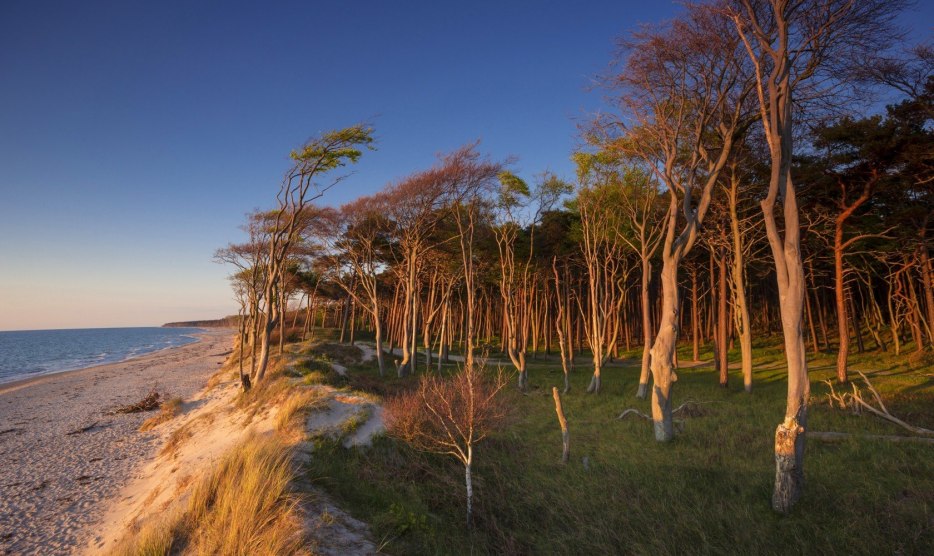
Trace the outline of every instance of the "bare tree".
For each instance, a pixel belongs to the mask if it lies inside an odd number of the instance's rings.
[[[433,235],[443,217],[453,215],[458,224],[461,238],[472,231],[473,219],[469,225],[460,218],[462,212],[454,209],[472,187],[479,174],[483,174],[481,182],[488,185],[501,169],[499,165],[479,160],[473,144],[443,157],[434,168],[416,173],[395,185],[390,186],[383,194],[386,198],[386,211],[393,224],[392,232],[395,239],[393,253],[396,264],[396,271],[402,283],[402,360],[396,363],[399,376],[404,376],[415,369],[414,358],[418,317],[419,279],[425,255],[435,244],[438,238]],[[472,245],[460,241],[463,247],[472,249]],[[471,219],[477,216],[471,211]]]
[[[562,195],[570,192],[570,185],[549,174],[545,174],[534,189],[530,190],[525,181],[509,172],[500,172],[500,189],[496,207],[496,220],[493,230],[499,252],[500,280],[500,290],[503,306],[506,352],[518,372],[518,387],[524,391],[528,386],[526,354],[532,331],[537,275],[533,263],[535,248],[535,230],[543,213],[552,209]],[[528,249],[524,261],[517,263],[516,242],[523,230],[528,230]]]
[[[802,325],[806,287],[800,248],[799,212],[795,188],[790,171],[794,145],[794,115],[806,100],[818,99],[839,83],[840,67],[833,67],[834,63],[862,62],[883,49],[892,36],[891,21],[905,3],[897,0],[735,0],[726,11],[731,18],[753,66],[760,117],[771,161],[771,169],[767,194],[761,203],[767,235],[775,262],[789,381],[785,419],[776,429],[775,446],[776,477],[772,503],[775,510],[786,514],[801,495],[809,386]],[[780,230],[775,211],[780,198],[784,228]]]
[[[492,377],[486,376],[482,369],[467,366],[453,376],[447,378],[436,375],[422,375],[416,391],[389,399],[385,407],[386,426],[388,433],[408,443],[418,450],[452,456],[464,466],[466,492],[467,524],[470,525],[473,512],[473,486],[472,471],[475,458],[474,447],[501,424],[508,411],[499,394],[506,384],[505,377],[500,373]]]
[[[362,197],[341,207],[340,211],[330,213],[329,226],[324,227],[323,239],[331,251],[329,258],[332,280],[370,314],[374,329],[376,354],[381,377],[385,372],[385,359],[383,351],[383,330],[380,294],[378,284],[378,277],[385,268],[384,258],[388,243],[389,224],[383,216],[386,212],[385,197],[377,195],[372,197]]]
[[[642,157],[668,189],[669,205],[661,251],[662,263],[661,278],[662,304],[658,329],[651,351],[651,368],[654,382],[652,409],[656,441],[668,441],[673,438],[671,392],[678,375],[674,372],[679,323],[678,268],[683,258],[693,247],[710,203],[712,189],[729,159],[735,143],[751,122],[746,104],[751,88],[747,70],[739,53],[740,43],[726,21],[706,6],[689,5],[685,15],[664,29],[640,31],[627,45],[629,53],[624,70],[615,81],[622,91],[620,100],[626,119],[623,123],[626,139],[617,143],[632,155]]]

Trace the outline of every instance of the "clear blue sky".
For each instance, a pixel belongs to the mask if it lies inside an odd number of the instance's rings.
[[[0,329],[156,325],[166,321],[218,317],[235,311],[223,267],[210,261],[214,249],[239,238],[244,212],[271,205],[290,150],[315,133],[369,119],[375,125],[380,150],[366,154],[355,175],[324,200],[336,205],[432,163],[436,154],[481,138],[482,150],[497,157],[518,156],[517,171],[528,176],[549,169],[569,176],[577,122],[602,104],[599,92],[588,90],[591,78],[606,68],[617,36],[641,23],[668,18],[679,9],[671,2],[504,2],[359,1],[355,2],[179,2],[6,0],[0,4]]]

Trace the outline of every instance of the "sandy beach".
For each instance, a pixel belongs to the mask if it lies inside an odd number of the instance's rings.
[[[88,542],[113,499],[132,478],[141,464],[153,458],[159,436],[156,432],[140,433],[139,425],[154,413],[107,414],[115,408],[136,402],[154,389],[162,393],[187,399],[203,388],[207,380],[221,365],[230,349],[232,332],[228,330],[212,330],[199,334],[200,342],[165,350],[128,361],[51,375],[0,385],[0,554],[68,554],[80,551]]]

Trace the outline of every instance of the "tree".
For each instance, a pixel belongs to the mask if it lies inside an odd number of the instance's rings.
[[[802,325],[806,285],[800,247],[800,221],[795,187],[790,173],[794,144],[794,116],[810,100],[825,98],[831,89],[839,90],[840,76],[848,73],[839,64],[870,61],[874,54],[885,50],[885,44],[892,36],[891,21],[905,3],[897,0],[735,0],[725,11],[732,20],[754,69],[760,120],[768,148],[771,168],[767,193],[761,204],[768,239],[775,263],[788,374],[788,394],[784,421],[777,427],[775,441],[776,477],[772,503],[774,510],[784,513],[789,512],[801,494],[809,386]],[[780,199],[785,230],[781,231],[775,214]]]
[[[332,279],[371,315],[374,329],[375,349],[381,377],[385,374],[385,359],[383,351],[383,326],[378,281],[379,275],[385,267],[384,259],[389,240],[388,235],[389,225],[385,218],[386,208],[383,204],[385,197],[375,196],[360,198],[341,207],[339,211],[331,212],[330,225],[322,236],[332,252],[329,258]]]
[[[538,279],[537,270],[533,265],[535,250],[535,231],[543,214],[553,208],[562,195],[570,192],[570,185],[551,174],[545,174],[534,189],[530,190],[525,181],[511,173],[504,171],[499,174],[500,188],[496,204],[496,220],[493,230],[499,254],[500,279],[499,284],[502,301],[505,335],[504,342],[509,359],[518,371],[518,387],[524,391],[528,386],[528,378],[526,366],[526,352],[530,340],[535,299],[535,286]],[[518,238],[527,230],[528,247],[524,262],[517,263],[516,243]]]
[[[620,314],[625,297],[625,285],[632,269],[624,252],[621,229],[624,224],[622,215],[618,209],[621,205],[622,186],[615,176],[601,171],[594,155],[578,153],[573,156],[578,167],[579,188],[576,203],[580,221],[580,247],[587,280],[586,298],[583,294],[576,297],[579,311],[584,323],[585,336],[591,349],[593,368],[592,379],[587,389],[587,393],[599,393],[602,385],[602,369],[618,339]]]
[[[505,378],[501,373],[492,377],[486,376],[480,368],[467,366],[451,377],[443,377],[436,375],[422,375],[416,391],[392,398],[385,404],[385,420],[388,433],[408,443],[418,450],[452,456],[464,466],[465,472],[467,525],[470,525],[473,512],[473,491],[472,470],[475,458],[474,447],[500,426],[507,414],[507,408],[499,394],[506,384]]]
[[[626,119],[616,125],[623,130],[624,137],[617,143],[631,155],[643,158],[668,189],[669,205],[660,254],[662,258],[661,283],[662,305],[658,329],[651,352],[653,383],[652,411],[656,440],[664,442],[673,439],[671,392],[677,377],[674,368],[679,326],[678,271],[681,261],[693,247],[710,203],[712,190],[729,159],[736,140],[744,134],[751,120],[746,103],[752,89],[747,70],[739,53],[739,40],[728,27],[728,22],[706,6],[690,5],[684,16],[672,22],[668,28],[640,31],[626,44],[629,53],[624,70],[615,80],[622,93],[619,100]]]
[[[333,171],[357,162],[362,154],[362,148],[373,148],[373,129],[365,125],[360,124],[339,130],[330,131],[308,141],[299,149],[290,154],[293,164],[286,174],[277,195],[278,208],[272,213],[265,272],[264,295],[266,309],[262,315],[263,325],[259,328],[261,344],[256,379],[260,382],[264,377],[268,362],[270,336],[280,317],[278,304],[284,303],[280,288],[283,268],[292,247],[298,240],[313,216],[307,209],[315,199],[319,198],[346,176],[331,177],[326,183],[319,181]]]

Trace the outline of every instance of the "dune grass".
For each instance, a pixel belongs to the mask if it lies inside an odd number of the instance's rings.
[[[638,352],[604,370],[604,392],[596,396],[583,393],[589,379],[586,357],[580,357],[572,377],[572,392],[562,397],[571,437],[571,463],[561,465],[561,437],[549,391],[563,382],[559,364],[540,357],[529,364],[532,388],[528,393],[508,392],[515,410],[512,423],[476,449],[476,519],[471,530],[463,526],[463,470],[445,458],[420,454],[389,438],[378,438],[370,449],[347,449],[337,440],[320,439],[305,472],[357,517],[369,522],[388,553],[635,554],[934,554],[934,447],[854,438],[841,443],[808,442],[805,494],[791,516],[781,517],[769,508],[773,477],[772,441],[784,411],[786,388],[782,352],[766,339],[757,348],[753,394],[744,394],[738,370],[731,370],[729,388],[721,388],[710,364],[690,368],[690,351],[682,346],[674,404],[690,400],[704,402],[702,414],[684,418],[683,430],[671,444],[655,443],[651,424],[641,419],[615,419],[627,407],[649,413],[649,402],[635,399],[638,376]],[[889,354],[863,354],[852,357],[853,368],[866,372],[894,415],[920,426],[934,427],[934,384],[930,369]],[[823,379],[833,377],[833,353],[812,357],[810,430],[881,434],[906,434],[895,425],[869,415],[858,417],[828,406]],[[405,381],[375,378],[374,368],[351,369],[347,381],[359,389],[371,384],[383,395],[406,388]]]
[[[260,436],[252,435],[232,450],[205,476],[196,482],[182,510],[147,523],[134,535],[128,538],[114,551],[114,555],[166,555],[170,554],[227,555],[288,555],[311,554],[313,546],[305,536],[298,508],[299,499],[290,487],[294,474],[290,447],[280,438],[273,435]]]
[[[160,409],[159,413],[143,422],[139,430],[143,432],[150,430],[161,424],[170,420],[177,416],[184,402],[181,397],[173,397],[160,403]]]
[[[303,427],[296,427],[297,422],[302,417],[313,411],[325,408],[326,396],[325,391],[300,388],[287,399],[284,403],[279,406],[278,412],[276,418],[276,430],[280,432],[286,432],[294,428],[300,428],[303,432]]]

